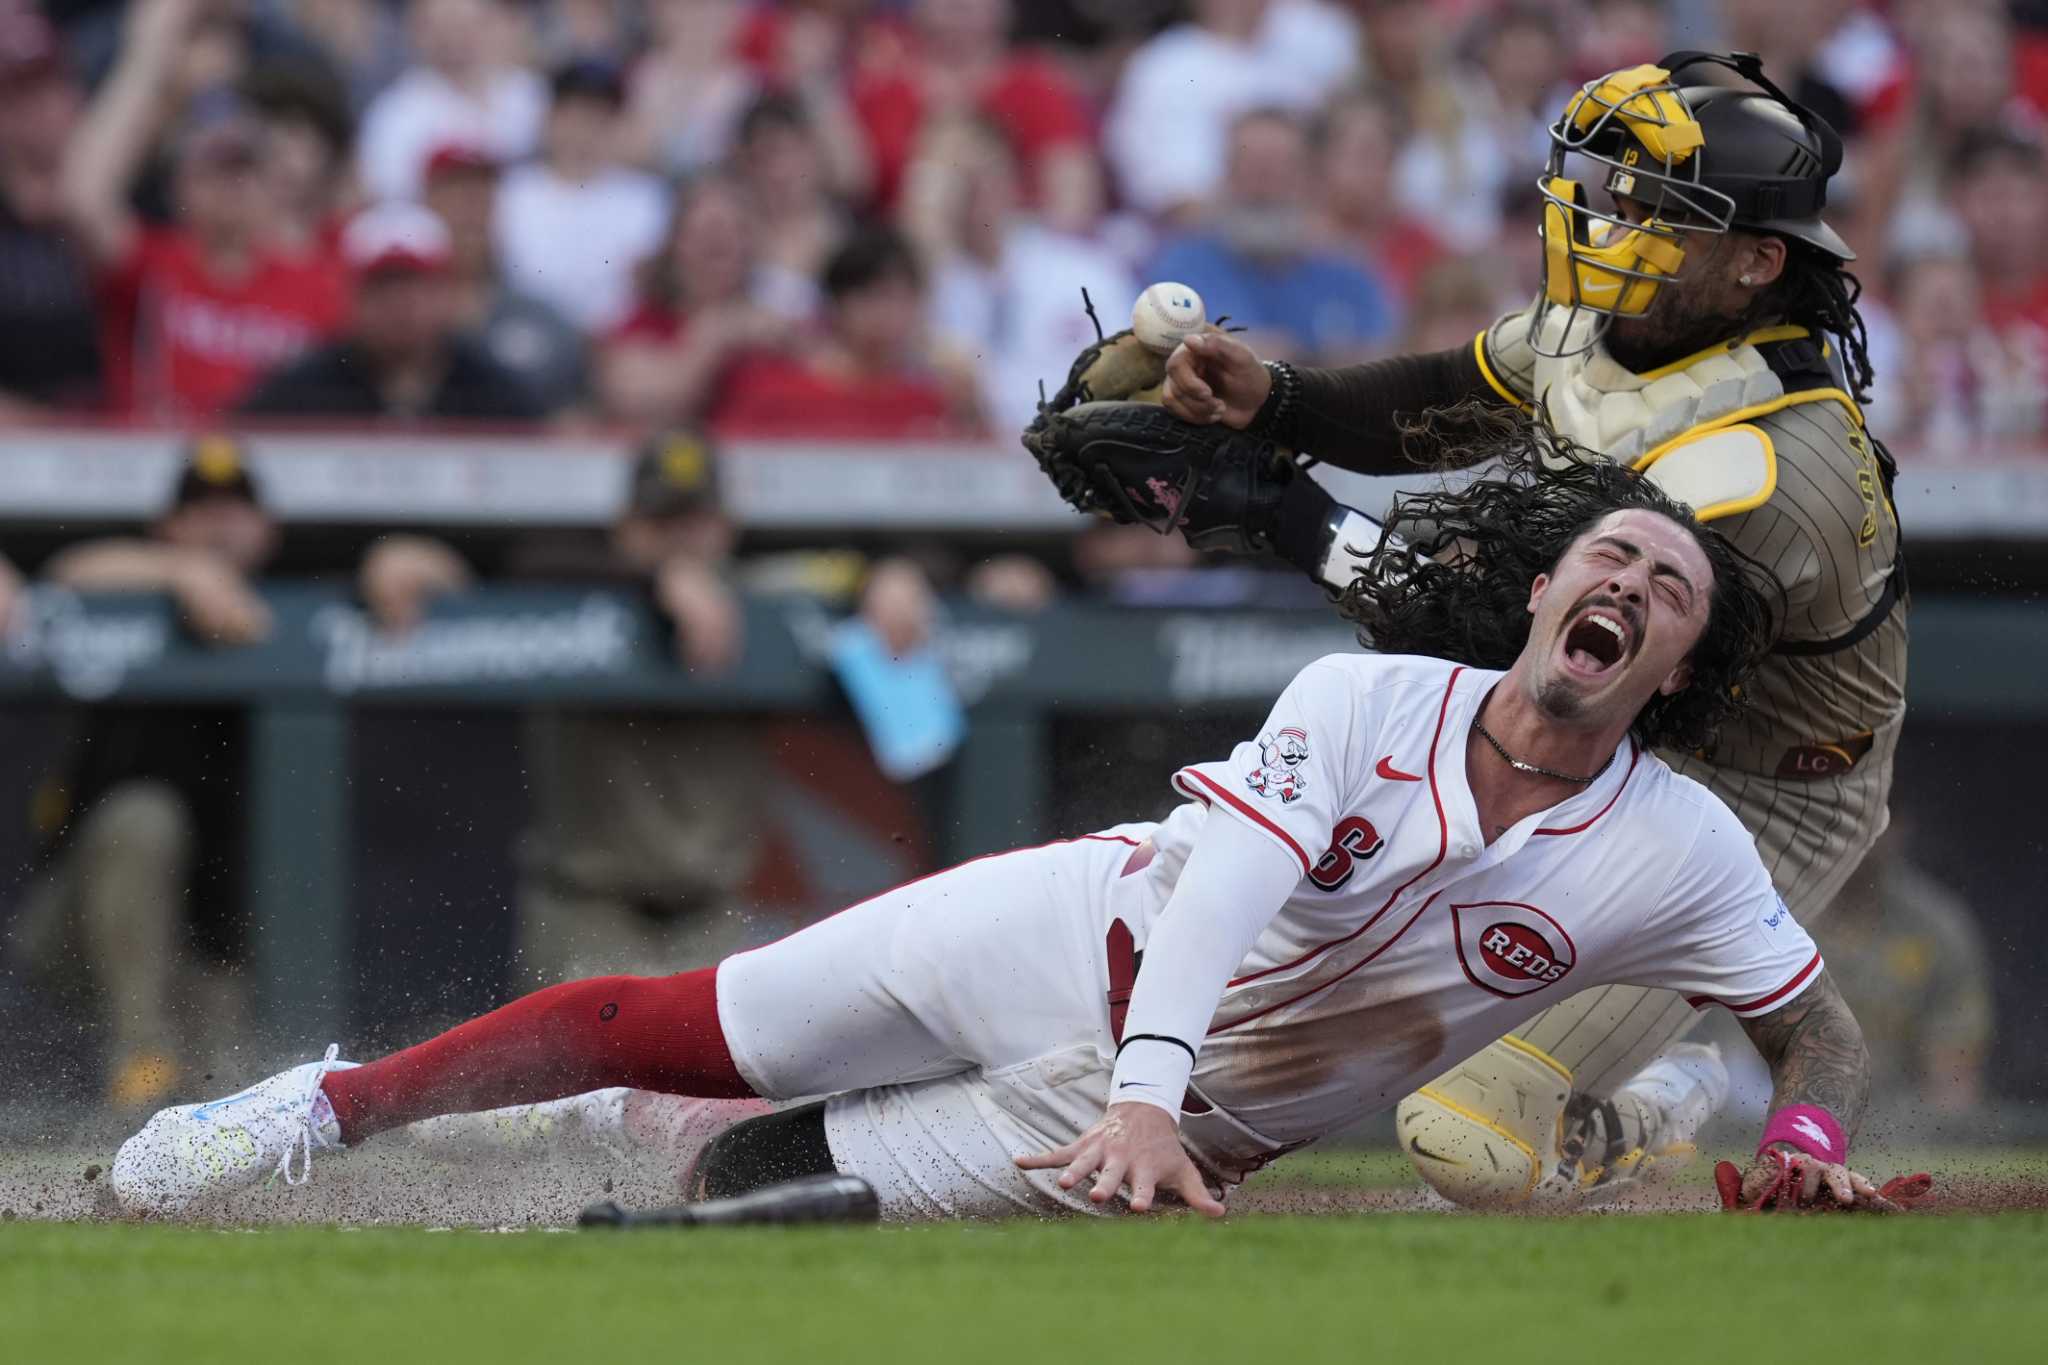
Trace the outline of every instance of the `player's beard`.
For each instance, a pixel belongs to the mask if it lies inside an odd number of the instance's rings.
[[[1553,676],[1544,681],[1537,690],[1535,699],[1540,711],[1558,721],[1572,721],[1583,715],[1587,699],[1570,681],[1562,677]]]
[[[1717,345],[1745,330],[1744,319],[1737,317],[1693,314],[1687,307],[1688,301],[1669,284],[1660,287],[1659,296],[1648,313],[1638,318],[1615,318],[1603,341],[1610,356],[1627,371],[1640,374]]]
[[[1755,320],[1742,313],[1725,313],[1708,305],[1713,291],[1705,281],[1719,260],[1723,239],[1716,239],[1714,245],[1675,277],[1660,284],[1649,309],[1640,317],[1615,317],[1604,337],[1605,348],[1614,360],[1632,373],[1643,373],[1707,349],[1751,329]]]

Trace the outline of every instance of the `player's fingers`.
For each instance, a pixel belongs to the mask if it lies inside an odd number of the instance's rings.
[[[1817,1198],[1823,1175],[1823,1170],[1819,1163],[1808,1161],[1795,1167],[1798,1177],[1797,1202],[1803,1206],[1812,1204]]]
[[[1058,1182],[1063,1189],[1071,1189],[1099,1169],[1102,1164],[1101,1146],[1096,1140],[1084,1139],[1060,1176]]]
[[[1099,1204],[1107,1203],[1114,1196],[1123,1183],[1128,1166],[1126,1159],[1120,1154],[1111,1153],[1103,1163],[1090,1191],[1090,1201]]]
[[[1130,1176],[1131,1192],[1128,1203],[1131,1211],[1135,1213],[1146,1213],[1152,1209],[1158,1184],[1152,1172],[1144,1166],[1134,1166]]]
[[[1172,352],[1167,361],[1165,382],[1162,388],[1162,403],[1176,416],[1191,422],[1211,421],[1221,405],[1202,372],[1200,346],[1207,338],[1197,335],[1184,341]]]
[[[1221,1218],[1226,1214],[1226,1206],[1212,1194],[1191,1162],[1184,1162],[1182,1169],[1162,1183],[1190,1207],[1210,1217]]]
[[[1889,1213],[1902,1211],[1901,1206],[1886,1197],[1876,1185],[1863,1175],[1852,1171],[1848,1176],[1848,1182],[1856,1197],[1857,1206],[1878,1212]]]
[[[1839,1165],[1829,1165],[1822,1168],[1821,1179],[1833,1201],[1844,1207],[1853,1207],[1858,1201],[1847,1170]]]
[[[1042,1152],[1020,1155],[1014,1158],[1015,1164],[1022,1169],[1046,1169],[1066,1164],[1074,1158],[1081,1144],[1077,1140]]]

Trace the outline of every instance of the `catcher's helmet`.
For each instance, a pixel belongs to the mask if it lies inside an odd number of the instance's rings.
[[[1550,130],[1551,154],[1542,180],[1546,308],[1570,309],[1563,326],[1537,327],[1538,349],[1563,355],[1591,347],[1614,316],[1639,316],[1649,308],[1661,281],[1679,274],[1687,232],[1723,233],[1736,227],[1789,237],[1844,262],[1854,258],[1846,243],[1821,218],[1828,181],[1842,165],[1842,140],[1823,119],[1795,102],[1765,76],[1755,54],[1719,55],[1685,50],[1650,64],[1609,74],[1582,87]],[[1582,184],[1566,175],[1568,157],[1577,155],[1599,166],[1608,194],[1639,206],[1634,219],[1589,204]],[[1727,67],[1760,89],[1677,84],[1677,73],[1702,63]]]

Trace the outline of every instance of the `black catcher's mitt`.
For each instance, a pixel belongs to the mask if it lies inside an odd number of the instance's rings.
[[[1249,554],[1266,552],[1280,497],[1301,464],[1293,453],[1260,438],[1219,425],[1197,426],[1182,422],[1159,405],[1166,360],[1126,330],[1095,341],[1076,358],[1065,384],[1047,401],[1021,438],[1065,501],[1080,511],[1105,516],[1120,524],[1146,525],[1162,535],[1179,531],[1193,548]]]

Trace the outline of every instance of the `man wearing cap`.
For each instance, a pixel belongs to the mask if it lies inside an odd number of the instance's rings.
[[[393,202],[366,209],[346,224],[339,248],[355,282],[355,302],[349,326],[338,338],[265,377],[240,408],[251,416],[527,421],[545,416],[541,406],[510,371],[460,328],[448,230],[436,214],[421,205]]]
[[[764,935],[737,912],[736,900],[758,847],[761,755],[744,728],[725,715],[574,708],[532,715],[525,736],[534,810],[521,852],[520,967],[544,983],[572,978],[622,961],[650,971],[673,971],[708,963]],[[582,582],[651,591],[656,609],[674,628],[678,660],[693,673],[719,673],[736,664],[744,643],[739,599],[728,581],[736,532],[720,505],[716,454],[704,437],[675,431],[653,438],[638,454],[621,514],[600,543],[558,538],[514,556],[516,576],[553,582]],[[361,593],[380,626],[405,630],[422,617],[428,599],[465,588],[468,566],[445,544],[410,535],[387,537],[365,557]]]
[[[502,272],[494,226],[502,167],[487,149],[475,144],[453,141],[434,150],[424,170],[424,204],[443,219],[450,237],[452,282],[461,326],[478,337],[492,357],[516,374],[522,387],[550,411],[561,411],[586,401],[590,388],[590,355],[585,336],[555,307],[509,282]]]
[[[346,312],[346,281],[326,253],[283,247],[276,239],[261,122],[239,98],[224,90],[202,95],[181,113],[175,103],[175,70],[201,8],[192,0],[154,0],[131,6],[118,63],[95,97],[66,157],[61,188],[68,218],[97,272],[110,402],[115,411],[159,418],[204,417],[230,409],[258,375],[301,354],[336,328]],[[143,224],[129,205],[130,184],[161,127],[178,127],[173,147],[174,223],[160,227]]]
[[[233,976],[247,949],[242,894],[246,723],[239,707],[190,705],[174,707],[91,707],[80,711],[69,757],[36,799],[45,873],[26,903],[15,942],[31,966],[44,973],[79,972],[103,1005],[107,1024],[106,1097],[114,1109],[147,1110],[165,1097],[208,1051],[234,1042],[243,1009]],[[274,558],[280,535],[234,440],[209,436],[194,443],[164,512],[143,537],[101,539],[61,550],[45,568],[46,583],[80,592],[167,592],[191,634],[221,648],[252,643],[268,635],[271,616],[250,580]]]
[[[596,61],[577,61],[556,72],[540,161],[509,170],[501,185],[496,219],[501,263],[510,283],[550,303],[587,332],[605,333],[623,320],[633,303],[635,269],[661,247],[670,214],[669,197],[657,180],[618,161],[624,87],[618,70]]]
[[[83,106],[83,90],[67,65],[51,25],[25,0],[0,0],[0,419],[32,419],[52,408],[94,408],[100,402],[101,360],[90,272],[66,228],[59,186],[64,155]]]

